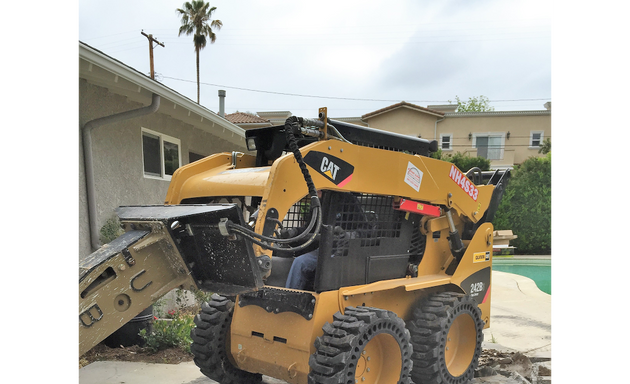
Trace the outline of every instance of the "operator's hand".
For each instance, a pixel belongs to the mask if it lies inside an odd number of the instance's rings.
[[[284,228],[280,230],[280,237],[283,239],[287,239],[295,237],[299,234],[299,230],[296,228]]]
[[[339,226],[335,226],[333,231],[336,238],[339,239],[354,239],[360,237],[358,232],[356,231],[346,231]]]

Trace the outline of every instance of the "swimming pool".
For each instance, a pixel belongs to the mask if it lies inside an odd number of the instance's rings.
[[[512,273],[527,277],[533,280],[541,291],[551,294],[551,258],[521,258],[517,256],[515,257],[495,257],[493,259],[493,269],[498,271]]]

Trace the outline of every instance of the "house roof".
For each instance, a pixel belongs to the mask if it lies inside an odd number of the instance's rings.
[[[371,118],[379,115],[385,113],[401,108],[406,108],[418,111],[418,112],[427,113],[439,117],[444,117],[445,113],[416,105],[403,101],[399,102],[401,103],[394,104],[384,108],[362,115],[361,117],[363,120]]]
[[[161,96],[159,112],[190,124],[200,129],[239,145],[244,146],[244,129],[221,117],[214,112],[131,67],[80,41],[79,42],[79,77],[84,79],[93,84],[106,88],[111,92],[122,95],[133,101],[145,104],[150,103],[153,93]]]
[[[234,124],[263,124],[267,123],[271,124],[269,119],[264,119],[258,116],[247,113],[241,112],[237,112],[225,115],[226,119]]]
[[[470,117],[486,117],[509,116],[546,116],[551,115],[551,110],[523,110],[521,111],[499,111],[477,112],[460,112],[446,113],[445,117],[451,118]]]

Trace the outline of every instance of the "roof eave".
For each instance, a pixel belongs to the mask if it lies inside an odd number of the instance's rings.
[[[212,111],[198,104],[182,95],[120,62],[111,58],[108,56],[81,42],[79,43],[79,58],[105,69],[118,76],[136,84],[141,87],[185,108],[214,123],[219,125],[244,138],[245,136],[244,129],[235,125]]]
[[[391,108],[387,108],[387,107],[380,111],[374,111],[376,112],[366,114],[361,116],[361,119],[364,120],[372,118],[395,110],[401,108],[407,108],[419,112],[431,115],[437,117],[444,117],[445,114],[437,111],[434,111],[423,108],[417,108],[407,104],[402,104]]]
[[[445,117],[451,118],[456,117],[486,117],[509,116],[542,116],[551,115],[551,110],[530,110],[528,111],[502,111],[480,112],[460,112],[446,113]]]

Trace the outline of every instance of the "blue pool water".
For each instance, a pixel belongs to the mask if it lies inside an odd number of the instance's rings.
[[[551,294],[551,259],[529,259],[508,257],[508,258],[493,257],[493,270],[494,270],[516,274],[527,277],[533,280],[540,290],[548,294]]]

